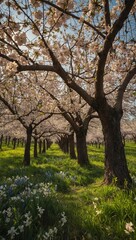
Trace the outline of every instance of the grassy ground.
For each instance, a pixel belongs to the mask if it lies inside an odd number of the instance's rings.
[[[32,156],[31,167],[24,168],[22,164],[23,154],[23,148],[18,148],[15,150],[4,147],[0,154],[0,181],[1,185],[0,192],[0,221],[3,221],[0,231],[0,239],[36,240],[40,239],[89,240],[120,240],[125,239],[136,240],[136,192],[135,183],[131,190],[121,190],[113,186],[102,186],[102,181],[104,172],[103,167],[103,148],[99,149],[88,145],[88,150],[90,162],[90,166],[82,168],[77,164],[76,160],[70,160],[68,156],[59,150],[58,145],[52,145],[45,155],[41,155],[35,160]],[[136,146],[132,143],[127,143],[126,148],[126,152],[129,168],[135,182],[136,176],[135,170],[136,168]],[[23,203],[26,206],[22,208],[21,199],[23,199]],[[42,208],[40,216],[38,210],[40,207]],[[11,206],[11,213],[8,212]],[[23,221],[24,225],[20,225]],[[47,185],[43,187],[42,184]],[[23,229],[21,232],[21,226]]]

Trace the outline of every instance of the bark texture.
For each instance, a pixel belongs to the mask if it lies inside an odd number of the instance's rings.
[[[32,131],[32,126],[30,125],[27,129],[26,134],[27,132],[27,137],[25,145],[24,160],[24,166],[30,166],[30,149],[31,145]]]
[[[69,139],[69,150],[70,158],[72,159],[76,159],[75,147],[74,138],[74,132],[72,132],[69,136],[68,141]]]
[[[37,147],[38,143],[37,145],[37,139],[38,138],[34,137],[34,158],[37,158],[38,156]]]
[[[100,117],[102,125],[104,137],[105,145],[105,170],[104,181],[106,184],[110,184],[115,178],[115,181],[119,187],[124,187],[125,185],[130,186],[132,182],[128,169],[127,164],[122,136],[120,128],[120,123],[122,115],[122,112],[120,112],[115,108],[111,107],[107,104],[105,104],[101,109],[99,112]]]
[[[80,129],[80,130],[76,132],[76,140],[77,152],[77,156],[78,162],[81,166],[89,164],[87,149],[86,138],[86,131],[85,133],[84,129]]]
[[[46,140],[44,138],[43,143],[42,153],[46,153]]]

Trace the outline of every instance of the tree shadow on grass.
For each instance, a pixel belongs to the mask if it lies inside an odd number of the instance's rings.
[[[15,170],[13,169],[17,169],[23,166],[23,164],[22,157],[20,157],[14,156],[16,157],[11,156],[11,157],[6,158],[8,159],[2,158],[0,158],[0,181],[1,179],[1,178],[6,177],[7,177],[11,176],[13,171]]]
[[[1,180],[4,176],[6,177],[17,176],[15,175],[23,176],[25,175],[29,177],[30,176],[33,181],[37,182],[41,181],[52,182],[55,186],[55,184],[59,186],[58,189],[63,190],[61,191],[68,189],[68,186],[76,185],[79,186],[86,186],[96,181],[96,179],[103,177],[103,167],[91,162],[91,164],[87,166],[81,167],[77,162],[77,160],[71,160],[67,154],[63,153],[57,145],[53,145],[50,149],[47,150],[46,154],[39,155],[37,159],[31,158],[31,166],[27,167],[23,167],[23,155],[17,156],[18,152],[10,151],[8,156],[4,156],[0,160]]]
[[[61,157],[57,155],[56,156],[55,153],[50,155],[50,154],[43,157],[42,162],[44,163],[46,172],[48,167],[52,173],[52,169],[51,168],[55,166],[55,170],[56,168],[58,172],[62,172],[62,176],[63,174],[69,179],[70,179],[71,184],[80,185],[85,186],[96,181],[96,179],[101,178],[104,174],[103,163],[101,166],[96,164],[96,158],[95,161],[89,161],[91,162],[90,165],[84,166],[81,167],[77,162],[78,161],[74,159],[70,159],[68,155],[64,154],[61,155]]]
[[[62,159],[61,165],[61,169],[59,166],[60,164],[56,165],[55,163],[51,163],[26,167],[20,166],[22,165],[18,163],[20,159],[16,163],[12,160],[14,159],[9,159],[10,163],[11,164],[3,163],[1,166],[1,171],[2,169],[0,181],[4,181],[4,177],[9,178],[7,177],[18,176],[25,176],[29,177],[31,181],[35,184],[42,182],[48,183],[52,183],[53,187],[59,192],[65,193],[69,192],[73,185],[74,186],[87,186],[90,184],[94,183],[97,179],[102,177],[103,175],[103,171],[102,167],[97,166],[93,164],[89,166],[85,167],[80,167],[77,163],[72,166],[72,160],[68,160],[70,161],[68,168],[66,161],[64,165],[63,166],[64,161]]]

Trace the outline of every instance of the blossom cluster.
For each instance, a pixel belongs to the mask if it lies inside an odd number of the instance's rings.
[[[18,35],[19,34],[15,35],[14,39],[15,37],[15,40],[19,46],[24,45],[22,44],[26,44],[27,38],[26,37],[26,33],[24,32],[22,33]]]
[[[67,1],[63,0],[57,0],[57,5],[62,8],[65,9],[65,7],[68,11],[69,10],[73,9],[74,5],[74,1],[72,0]]]
[[[5,72],[8,77],[10,77],[15,76],[13,75],[17,72],[17,68],[18,66],[16,62],[8,62],[6,66]]]

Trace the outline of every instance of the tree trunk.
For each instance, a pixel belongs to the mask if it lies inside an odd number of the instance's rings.
[[[9,135],[7,145],[9,148],[11,138]]]
[[[24,138],[22,138],[21,143],[22,148],[23,147],[25,142]]]
[[[3,138],[3,133],[0,138],[0,150],[2,150]]]
[[[38,157],[37,148],[37,139],[38,138],[34,137],[34,158],[37,158]]]
[[[43,142],[43,146],[42,153],[46,153],[46,140],[44,138]]]
[[[87,149],[86,140],[86,132],[84,131],[85,130],[80,128],[80,130],[76,132],[76,140],[77,154],[78,162],[81,166],[89,164]]]
[[[136,144],[136,134],[132,134],[134,143]]]
[[[72,132],[69,136],[69,140],[68,138],[69,142],[69,148],[70,158],[72,159],[76,159],[75,147],[74,140],[74,132]]]
[[[17,142],[17,147],[19,147],[20,143],[20,139],[18,137]]]
[[[68,135],[67,135],[63,137],[63,149],[61,149],[65,152],[63,153],[69,153],[69,146]]]
[[[108,105],[106,105],[106,106],[100,113],[100,118],[102,125],[104,137],[105,145],[105,176],[104,181],[107,185],[108,184],[112,183],[113,179],[114,179],[119,187],[124,187],[126,183],[128,186],[131,185],[132,181],[128,170],[127,163],[125,155],[124,145],[122,140],[122,136],[120,128],[120,123],[122,115],[122,113],[121,113],[114,108],[113,108]]]
[[[12,143],[13,141],[13,149],[16,149],[17,139],[18,138],[13,138]]]
[[[23,164],[24,162],[24,166],[30,166],[30,150],[31,144],[32,130],[32,126],[30,125],[27,129],[26,134],[27,132],[27,137],[25,145],[24,159]]]
[[[40,138],[39,143],[39,154],[43,153],[42,152],[42,140]]]
[[[6,135],[5,139],[5,143],[7,146],[8,137]]]
[[[52,143],[50,140],[51,139],[46,139],[47,147],[47,149],[50,148],[50,147]]]

